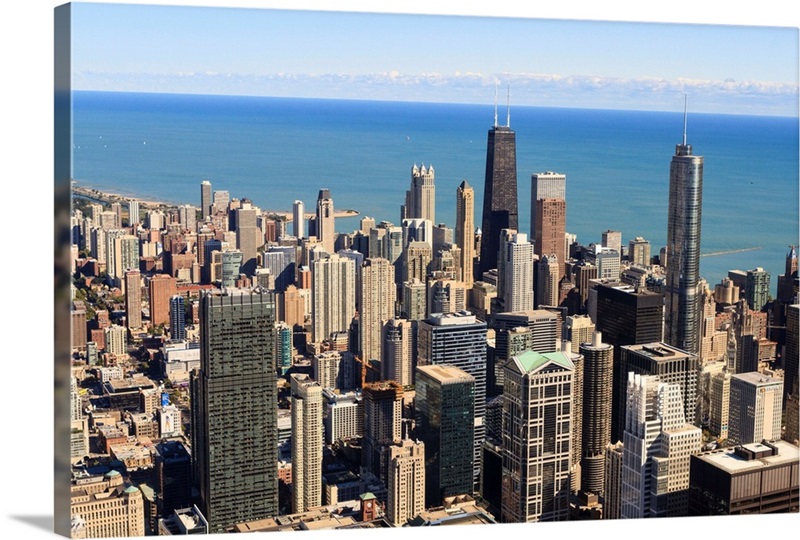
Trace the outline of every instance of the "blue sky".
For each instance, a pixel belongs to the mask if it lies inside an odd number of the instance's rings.
[[[750,114],[798,115],[798,29],[699,24],[636,23],[488,17],[265,10],[261,9],[79,3],[73,5],[73,87],[78,89],[466,102],[493,101],[495,81],[511,86],[512,100],[517,104],[660,110],[673,110],[687,92],[693,110]]]

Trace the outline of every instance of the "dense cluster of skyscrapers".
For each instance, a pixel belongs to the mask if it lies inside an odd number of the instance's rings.
[[[496,116],[488,133],[481,227],[475,228],[475,192],[466,179],[456,187],[456,228],[434,221],[437,198],[433,165],[414,166],[397,224],[364,216],[353,233],[337,232],[332,190],[321,188],[311,214],[300,199],[286,215],[271,214],[202,180],[199,207],[166,208],[137,202],[87,203],[74,210],[73,376],[72,380],[73,530],[76,537],[414,525],[553,521],[798,511],[798,284],[796,248],[790,248],[776,298],[769,296],[770,276],[761,269],[734,271],[713,289],[699,275],[703,158],[694,155],[684,133],[670,165],[667,246],[652,257],[650,242],[637,235],[624,247],[620,231],[605,230],[601,242],[582,245],[567,230],[566,174],[549,171],[531,174],[530,232],[518,230],[516,133]]]

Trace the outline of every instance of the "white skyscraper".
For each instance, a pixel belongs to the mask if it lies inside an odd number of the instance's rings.
[[[533,275],[533,245],[528,242],[526,233],[514,233],[506,246],[501,278],[504,282],[503,292],[504,296],[504,311],[511,312],[532,310],[534,306]]]
[[[134,199],[129,199],[128,201],[129,225],[139,224],[140,222],[139,202]]]
[[[334,254],[316,260],[311,263],[312,281],[312,340],[317,343],[327,339],[332,332],[347,332],[355,312],[356,269],[354,260]]]
[[[297,239],[306,238],[305,225],[305,210],[304,203],[300,200],[295,200],[293,204],[293,234]]]
[[[394,317],[395,313],[396,290],[394,270],[394,266],[385,258],[368,258],[362,263],[360,275],[361,283],[358,302],[359,310],[359,350],[363,360],[380,359],[382,346],[381,331],[384,322]]]
[[[769,441],[781,438],[781,428],[783,385],[783,379],[766,375],[758,372],[734,373],[730,379],[729,439],[732,443],[739,444],[759,443],[763,440]]]
[[[638,374],[628,373],[626,421],[624,431],[620,518],[633,518],[679,516],[687,516],[690,456],[700,452],[702,443],[702,430],[686,422],[680,385],[661,382],[658,376]]]
[[[292,513],[302,512],[309,508],[321,506],[322,486],[323,413],[322,387],[304,374],[294,374],[291,376],[292,434]]]

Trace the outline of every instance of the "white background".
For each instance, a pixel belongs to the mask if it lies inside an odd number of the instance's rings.
[[[1,527],[3,538],[50,538],[53,512],[52,358],[52,268],[53,140],[53,8],[61,3],[44,0],[16,0],[5,4],[0,17],[2,46],[3,93],[0,138],[0,157],[12,169],[3,171],[2,207],[11,213],[4,221],[4,249],[2,255],[2,330],[5,347],[2,391],[2,469],[0,473]],[[225,6],[486,15],[615,20],[798,26],[798,9],[790,2],[777,0],[712,2],[677,0],[657,3],[621,0],[552,2],[547,6],[520,7],[518,2],[495,0],[467,8],[451,1],[390,0],[381,2],[342,0],[335,2],[311,1],[233,0]],[[476,538],[499,534],[574,535],[589,534],[607,537],[635,534],[658,538],[683,534],[707,537],[785,535],[796,538],[800,515],[741,518],[664,520],[640,522],[616,522],[493,527],[488,531],[480,527],[414,530],[414,535],[455,534]],[[221,6],[223,2],[163,0],[167,4]],[[408,537],[409,531],[385,533],[394,538]],[[304,533],[303,538],[320,537],[326,533]],[[374,538],[374,532],[363,531],[362,538]],[[690,62],[692,51],[681,51]],[[125,3],[156,3],[129,0]]]

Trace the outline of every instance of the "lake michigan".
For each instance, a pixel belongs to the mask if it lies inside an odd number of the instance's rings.
[[[200,181],[210,180],[214,190],[228,190],[233,198],[248,198],[264,210],[290,210],[293,201],[300,198],[312,212],[319,188],[330,188],[336,209],[356,209],[361,216],[337,220],[338,232],[357,230],[362,215],[397,223],[413,165],[434,165],[436,192],[436,222],[455,227],[455,189],[465,178],[475,190],[475,224],[480,227],[487,134],[494,120],[494,104],[479,105],[195,95],[75,92],[73,96],[73,178],[81,185],[137,197],[200,206]],[[555,171],[567,175],[567,228],[582,244],[599,243],[603,230],[621,230],[624,244],[639,235],[651,242],[654,255],[665,244],[670,160],[683,135],[683,113],[524,107],[511,105],[510,126],[516,132],[520,231],[530,233],[530,177],[533,172]],[[701,258],[701,274],[713,288],[731,269],[747,270],[760,266],[770,272],[773,295],[790,244],[798,244],[798,118],[692,113],[690,96],[686,138],[695,155],[704,156],[702,254],[756,248],[761,249]],[[506,125],[506,105],[498,107],[499,124]]]

